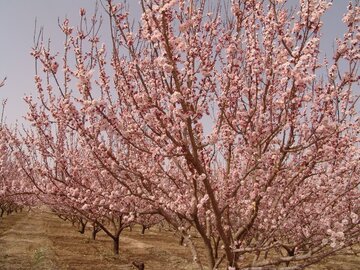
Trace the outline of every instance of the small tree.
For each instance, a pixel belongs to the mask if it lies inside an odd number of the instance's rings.
[[[59,213],[63,216],[74,217],[83,226],[80,230],[83,234],[87,219],[103,230],[114,242],[113,250],[115,254],[119,254],[119,240],[121,232],[133,223],[135,218],[133,201],[119,192],[120,188],[105,173],[101,173],[95,160],[90,158],[86,146],[75,139],[68,125],[63,122],[62,106],[56,107],[52,104],[45,105],[42,112],[38,111],[36,106],[29,98],[27,101],[31,109],[31,118],[34,128],[23,135],[17,146],[19,150],[18,161],[21,166],[23,174],[27,176],[27,183],[33,185],[38,200],[52,209],[55,213]],[[45,114],[45,107],[49,108],[50,114]]]
[[[31,205],[35,202],[31,192],[32,186],[27,184],[23,179],[16,161],[15,154],[15,150],[12,144],[12,131],[7,127],[5,123],[1,123],[0,126],[0,218],[5,214],[9,214],[20,209],[24,206]]]

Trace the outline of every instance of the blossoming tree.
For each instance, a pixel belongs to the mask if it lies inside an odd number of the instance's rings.
[[[199,268],[204,268],[188,229],[195,228],[206,251],[208,269],[216,269],[224,260],[230,269],[302,269],[341,249],[359,242],[359,140],[360,124],[356,104],[358,96],[359,29],[360,9],[358,3],[350,3],[343,20],[347,28],[342,39],[337,39],[333,57],[323,57],[320,50],[323,14],[332,6],[328,0],[301,0],[293,10],[282,0],[246,1],[232,1],[230,5],[212,7],[209,1],[161,0],[141,0],[143,13],[138,27],[131,28],[128,14],[122,5],[108,1],[106,9],[110,22],[110,56],[105,55],[109,48],[100,43],[95,16],[87,33],[81,25],[76,32],[67,19],[61,26],[66,38],[64,57],[59,59],[43,46],[34,48],[33,55],[43,66],[47,81],[36,75],[36,82],[43,113],[31,113],[30,118],[40,126],[50,123],[46,115],[54,116],[59,131],[66,130],[65,137],[75,134],[79,144],[88,154],[79,162],[83,165],[73,180],[77,183],[87,171],[112,184],[99,186],[110,211],[120,211],[130,197],[135,214],[159,214],[182,233],[191,248]],[[83,210],[94,209],[92,204],[81,201]],[[67,159],[65,152],[59,151],[59,159]],[[80,14],[82,22],[86,11],[81,10]],[[46,145],[46,134],[40,141]]]
[[[71,103],[69,99],[61,97],[48,102],[43,96],[39,105],[30,97],[26,99],[30,109],[28,119],[33,127],[30,131],[25,132],[17,143],[18,152],[17,159],[24,174],[37,191],[37,197],[40,202],[48,206],[56,213],[61,216],[77,220],[85,227],[84,220],[88,220],[96,226],[101,228],[114,242],[113,250],[115,254],[119,254],[119,239],[122,231],[134,223],[135,219],[134,206],[134,199],[121,192],[121,186],[115,182],[101,170],[97,160],[89,157],[89,146],[83,141],[79,140],[69,120],[67,110]],[[87,123],[85,114],[81,114],[81,123]]]
[[[0,217],[2,217],[5,213],[9,214],[14,211],[21,210],[23,206],[29,206],[33,205],[36,200],[33,196],[32,191],[33,186],[27,183],[24,179],[19,171],[20,168],[17,165],[15,154],[15,150],[11,142],[12,132],[6,125],[5,123],[0,123]],[[2,105],[5,106],[5,101]]]

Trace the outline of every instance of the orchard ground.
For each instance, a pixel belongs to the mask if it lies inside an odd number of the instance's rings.
[[[112,242],[105,234],[99,232],[96,240],[91,240],[91,232],[87,231],[83,236],[68,222],[63,221],[45,208],[19,212],[3,217],[0,221],[0,269],[8,270],[19,269],[134,269],[130,263],[134,261],[144,261],[146,270],[175,269],[184,270],[197,269],[191,260],[191,254],[188,248],[179,245],[179,237],[164,228],[152,228],[141,235],[139,227],[135,227],[131,232],[128,228],[122,235],[120,239],[121,244],[119,257],[113,256],[111,250]],[[360,269],[360,256],[340,254],[308,269],[315,270],[353,270]],[[348,250],[342,253],[349,253]]]

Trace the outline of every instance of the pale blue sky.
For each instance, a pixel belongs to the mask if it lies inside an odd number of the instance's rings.
[[[33,81],[34,73],[34,62],[30,54],[33,43],[34,23],[37,17],[37,24],[44,27],[45,36],[51,38],[53,48],[61,48],[63,43],[63,36],[58,27],[58,18],[63,19],[67,17],[75,26],[79,18],[79,10],[82,6],[87,10],[88,14],[93,12],[95,5],[95,0],[6,0],[0,0],[0,80],[7,75],[6,85],[0,89],[0,101],[6,98],[9,100],[6,108],[6,117],[9,124],[13,123],[18,119],[20,123],[24,122],[21,118],[27,113],[27,108],[22,99],[24,95],[35,94]],[[324,34],[322,41],[322,49],[331,54],[334,37],[340,37],[344,30],[341,19],[346,10],[347,0],[334,0],[333,6],[324,19],[325,23]],[[140,16],[138,0],[128,0],[131,10],[135,18]],[[102,7],[98,8],[102,13]],[[103,27],[107,27],[106,23]]]

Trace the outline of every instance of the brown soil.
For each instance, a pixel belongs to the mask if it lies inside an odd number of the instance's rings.
[[[8,270],[23,269],[90,269],[122,269],[134,269],[130,263],[134,261],[143,261],[146,269],[178,269],[184,270],[197,269],[191,260],[191,254],[188,248],[178,245],[179,240],[172,232],[166,231],[159,233],[158,229],[147,230],[143,236],[140,232],[140,227],[135,227],[131,232],[127,229],[120,237],[120,256],[113,256],[112,251],[112,241],[104,233],[99,232],[95,241],[90,239],[92,233],[88,230],[85,235],[81,235],[71,224],[60,219],[48,211],[44,209],[29,212],[15,213],[0,219],[0,269]]]
[[[146,231],[145,235],[141,235],[139,226],[130,231],[126,229],[120,237],[120,256],[112,256],[112,241],[103,233],[99,231],[96,242],[90,239],[91,232],[89,231],[82,235],[68,222],[63,221],[45,209],[38,209],[30,212],[25,211],[7,216],[0,220],[0,269],[8,270],[27,269],[88,269],[117,269],[121,270],[132,269],[131,262],[136,261],[144,261],[146,270],[159,270],[163,269],[176,270],[189,270],[196,269],[196,265],[192,262],[190,249],[179,245],[179,238],[172,232],[155,228]],[[360,269],[360,256],[338,256],[319,265],[314,266],[308,269],[315,270],[355,270]]]

